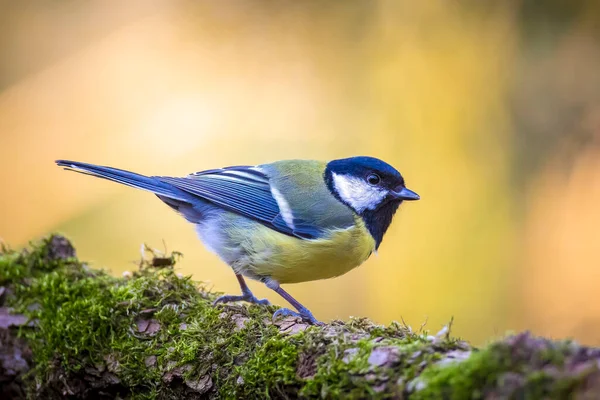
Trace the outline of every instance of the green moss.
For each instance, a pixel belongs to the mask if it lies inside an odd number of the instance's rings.
[[[575,372],[569,370],[569,364],[566,360],[576,355],[577,349],[569,342],[552,342],[546,339],[532,337],[527,334],[522,334],[498,343],[494,343],[482,350],[475,352],[465,361],[444,366],[432,365],[425,370],[419,378],[423,388],[413,393],[411,398],[419,400],[424,399],[480,399],[488,395],[502,393],[501,398],[540,399],[570,399],[575,389],[580,386],[588,375],[598,371],[597,366]]]
[[[343,393],[349,398],[364,398],[371,397],[375,394],[372,389],[369,383],[363,380],[356,380],[352,378],[361,373],[367,373],[369,365],[367,361],[371,350],[373,346],[368,339],[363,339],[352,345],[338,346],[331,347],[324,356],[319,358],[317,371],[314,377],[304,387],[302,393],[305,396],[314,397],[321,396],[327,398],[339,398]],[[356,349],[350,361],[343,361],[343,356],[349,348]]]
[[[0,285],[5,285],[15,280],[23,278],[27,272],[25,268],[22,264],[17,262],[19,257],[19,253],[9,253],[7,249],[4,249],[3,252],[2,257],[0,257]]]
[[[257,399],[289,397],[300,385],[300,380],[297,375],[296,370],[298,359],[298,348],[304,334],[299,334],[287,340],[275,330],[261,344],[256,351],[251,354],[248,360],[236,368],[233,377],[238,379],[231,379],[223,384],[220,391],[223,398],[236,398]]]
[[[482,394],[480,388],[493,384],[498,378],[498,374],[502,371],[506,370],[506,360],[502,352],[489,349],[483,351],[477,352],[471,355],[467,361],[443,367],[431,367],[425,370],[419,379],[426,385],[424,389],[417,391],[412,397],[416,399],[437,399],[441,398],[450,399],[458,399],[481,398]]]
[[[439,354],[435,352],[432,342],[425,335],[407,334],[402,337],[389,337],[385,339],[378,335],[370,335],[355,342],[344,342],[329,344],[327,352],[318,359],[318,368],[315,375],[304,385],[301,394],[307,397],[340,398],[356,399],[371,398],[390,398],[396,396],[400,396],[405,388],[404,383],[409,382],[418,374],[423,365],[439,358]],[[371,358],[377,350],[381,350],[382,355],[379,361]]]
[[[188,278],[177,277],[171,264],[164,268],[154,268],[151,260],[141,264],[141,268],[130,279],[116,278],[102,271],[91,270],[73,257],[55,257],[56,237],[49,237],[28,252],[5,251],[0,258],[2,282],[15,288],[14,307],[36,321],[36,329],[23,328],[22,334],[31,342],[36,366],[34,375],[38,383],[45,382],[58,368],[68,376],[75,376],[90,366],[114,374],[122,385],[130,389],[129,395],[140,398],[177,397],[164,380],[180,379],[186,382],[198,382],[208,375],[223,398],[281,398],[297,393],[302,387],[302,395],[308,397],[337,397],[344,393],[351,399],[375,394],[372,383],[355,377],[373,372],[379,374],[384,368],[371,368],[368,361],[372,350],[382,346],[397,346],[400,352],[414,353],[431,345],[423,335],[414,335],[398,324],[387,327],[375,325],[365,319],[355,319],[345,325],[340,323],[331,327],[334,331],[329,335],[323,335],[322,328],[315,327],[291,336],[280,333],[278,327],[270,323],[273,307],[231,305],[223,307],[214,307],[210,304],[216,295],[208,294]],[[424,351],[422,356],[402,361],[392,373],[399,376],[381,378],[391,382],[401,376],[409,379],[418,372],[412,364],[421,363],[429,351]],[[356,349],[356,355],[349,361],[344,359],[347,349]]]
[[[12,250],[3,244],[0,248],[0,285],[6,286],[13,282],[26,278],[36,277],[48,272],[61,268],[64,264],[77,261],[74,257],[74,250],[68,241],[58,236],[53,235],[45,238],[39,243],[29,249],[19,252]]]
[[[165,268],[153,268],[151,260],[129,279],[115,278],[102,271],[91,270],[74,258],[53,258],[50,250],[53,236],[34,246],[32,251],[16,252],[5,249],[0,257],[0,275],[3,285],[11,285],[15,293],[11,306],[36,321],[36,329],[23,328],[22,334],[31,343],[36,367],[34,375],[38,383],[44,382],[59,366],[69,377],[88,367],[100,368],[115,374],[123,385],[132,389],[129,395],[141,398],[176,397],[162,382],[170,371],[175,371],[172,378],[193,382],[210,373],[215,384],[223,388],[238,387],[237,377],[241,376],[249,383],[243,387],[255,386],[267,390],[282,378],[290,382],[294,369],[273,368],[273,362],[280,362],[287,357],[291,366],[296,359],[297,350],[286,343],[276,327],[270,323],[273,307],[243,306],[235,305],[216,307],[210,305],[216,296],[200,290],[200,286],[187,277],[177,277],[171,264]],[[150,334],[140,331],[139,320],[151,320],[157,331]],[[254,366],[276,354],[278,359],[269,361],[270,372]],[[146,361],[153,359],[151,367],[146,367]]]
[[[581,348],[570,342],[553,342],[521,335],[505,339],[473,353],[462,362],[440,363],[453,349],[468,355],[469,346],[446,335],[432,337],[395,323],[387,327],[376,325],[366,319],[354,319],[346,323],[336,321],[324,327],[312,327],[292,335],[272,322],[273,307],[239,305],[211,306],[217,294],[209,293],[199,284],[174,272],[175,255],[144,260],[130,278],[116,278],[105,272],[91,269],[74,257],[74,251],[63,237],[51,236],[28,250],[18,252],[3,248],[0,254],[0,285],[9,288],[8,305],[33,320],[34,326],[22,326],[20,332],[32,348],[35,365],[30,377],[31,395],[49,399],[71,389],[63,383],[96,376],[103,392],[124,398],[155,399],[179,398],[190,390],[215,397],[255,399],[303,397],[333,399],[391,398],[432,399],[478,399],[490,393],[500,398],[514,396],[525,399],[566,398],[599,368],[595,362],[584,368],[565,369],[575,357],[580,363],[597,353],[581,353]]]

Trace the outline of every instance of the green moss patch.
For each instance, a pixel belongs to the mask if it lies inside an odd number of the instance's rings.
[[[32,350],[33,367],[24,379],[30,397],[43,398],[85,397],[166,399],[173,398],[322,398],[326,399],[403,398],[427,399],[526,398],[566,398],[576,390],[593,390],[600,352],[567,342],[554,342],[525,335],[510,337],[478,351],[444,331],[433,337],[426,332],[415,333],[407,326],[395,323],[385,328],[364,319],[354,319],[346,323],[335,321],[322,327],[313,327],[293,318],[271,321],[275,307],[239,304],[211,306],[218,293],[210,293],[199,283],[175,273],[174,267],[179,255],[154,255],[140,263],[140,269],[125,277],[114,277],[104,271],[95,270],[78,260],[70,242],[54,234],[26,250],[18,252],[3,248],[0,254],[0,286],[3,290],[1,308],[25,317],[17,332]]]
[[[533,399],[570,399],[581,388],[585,388],[587,383],[595,380],[597,385],[600,381],[600,350],[586,348],[569,341],[554,342],[547,339],[534,337],[526,333],[507,338],[503,341],[491,344],[482,350],[475,352],[463,362],[446,365],[432,365],[422,373],[419,379],[419,390],[412,395],[413,399],[457,399],[498,398]]]

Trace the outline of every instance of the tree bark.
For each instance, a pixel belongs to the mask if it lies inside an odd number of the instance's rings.
[[[179,254],[163,255],[153,251],[141,261],[139,270],[119,278],[90,268],[75,257],[75,250],[64,237],[53,235],[28,249],[18,252],[3,248],[0,254],[0,397],[4,399],[19,398],[174,398],[308,398],[497,399],[600,398],[600,350],[579,345],[569,341],[554,341],[525,333],[509,336],[480,349],[452,337],[449,326],[432,336],[399,323],[384,327],[361,318],[347,322],[335,321],[323,326],[311,326],[294,317],[272,321],[273,306],[235,304],[212,306],[216,294],[206,291],[202,285],[175,273],[173,267]]]

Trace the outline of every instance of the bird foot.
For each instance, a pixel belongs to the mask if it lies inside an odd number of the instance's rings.
[[[262,305],[270,305],[270,302],[266,299],[260,299],[256,298],[253,294],[246,294],[242,295],[225,295],[221,296],[214,301],[213,304],[214,305],[221,303],[226,303],[238,301],[243,301],[255,304]]]
[[[314,325],[325,325],[316,319],[308,309],[303,309],[298,312],[291,310],[287,308],[279,308],[273,315],[273,319],[276,319],[278,317],[285,317],[289,316],[298,317],[307,322]]]

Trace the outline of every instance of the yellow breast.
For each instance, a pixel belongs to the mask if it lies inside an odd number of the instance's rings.
[[[261,225],[257,227],[251,240],[247,241],[244,246],[247,256],[244,267],[249,269],[253,274],[270,277],[281,283],[295,283],[329,278],[341,275],[362,264],[375,249],[375,242],[365,226],[361,218],[357,216],[355,220],[355,225],[346,229],[333,231],[327,237],[313,240],[304,240],[292,237],[279,233]]]

